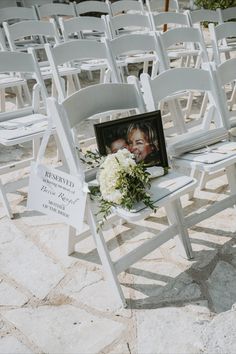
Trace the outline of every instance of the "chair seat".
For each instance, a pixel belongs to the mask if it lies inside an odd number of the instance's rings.
[[[32,114],[25,117],[21,117],[2,122],[0,122],[0,143],[6,145],[13,145],[22,141],[31,140],[34,136],[38,135],[42,135],[47,127],[48,123],[48,120],[46,116],[42,114]]]
[[[80,66],[81,70],[97,70],[106,69],[108,66],[106,60],[102,60],[102,59],[100,60],[90,60],[84,61],[78,64]]]
[[[151,186],[149,191],[152,200],[155,204],[157,208],[159,208],[166,205],[170,202],[179,198],[193,189],[197,182],[194,178],[180,174],[175,171],[170,171],[167,175],[160,177],[151,179]],[[133,206],[135,207],[131,210],[127,210],[123,208],[117,207],[112,209],[113,213],[131,223],[146,218],[150,213],[150,208],[147,208],[142,201]],[[97,213],[98,211],[97,203],[93,202],[94,213]],[[98,185],[97,180],[93,180],[89,182],[89,185]]]
[[[148,53],[144,54],[140,53],[140,54],[131,55],[126,57],[125,61],[127,62],[125,63],[137,63],[147,61],[152,61],[156,60],[156,56],[157,55]]]
[[[168,51],[168,57],[172,59],[177,58],[185,57],[190,56],[198,56],[199,54],[199,50],[191,50],[181,49],[178,49],[174,50]]]
[[[236,49],[236,44],[234,43],[233,43],[229,45],[223,45],[219,47],[219,50],[221,53],[235,51]]]
[[[0,88],[6,88],[14,86],[18,86],[23,85],[26,81],[24,79],[16,77],[17,76],[12,76],[5,74],[1,74],[0,77]]]
[[[174,162],[175,166],[184,166],[193,168],[195,167],[202,171],[207,172],[212,172],[212,173],[231,165],[236,162],[236,142],[223,141],[212,145],[208,147],[193,151],[174,158]]]
[[[151,199],[155,202],[156,208],[161,207],[166,205],[172,201],[178,199],[183,195],[191,191],[196,184],[196,180],[191,177],[183,175],[173,171],[171,171],[166,175],[162,177],[154,178],[151,182],[151,186],[150,191]],[[150,209],[140,202],[134,206],[133,210],[129,211],[118,207],[114,208],[114,212],[119,216],[130,222],[134,222],[142,219],[149,215],[150,215]]]

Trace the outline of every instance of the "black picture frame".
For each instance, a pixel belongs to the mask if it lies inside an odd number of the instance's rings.
[[[143,162],[148,166],[157,166],[168,167],[168,161],[160,109],[156,111],[149,112],[118,119],[101,123],[94,124],[94,127],[98,150],[101,155],[104,156],[115,152],[120,148],[124,147],[131,151],[135,156],[136,162]]]

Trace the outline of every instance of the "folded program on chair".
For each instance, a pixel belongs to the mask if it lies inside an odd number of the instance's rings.
[[[179,156],[185,153],[200,149],[210,145],[214,144],[223,140],[227,139],[229,134],[225,128],[221,127],[222,128],[217,128],[212,130],[206,131],[201,130],[199,131],[185,133],[180,136],[173,139],[173,143],[170,142],[168,146],[168,151],[170,155],[175,156]]]

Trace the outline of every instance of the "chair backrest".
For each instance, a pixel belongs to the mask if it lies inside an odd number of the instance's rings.
[[[38,16],[39,19],[43,20],[43,19],[52,17],[56,18],[60,16],[62,16],[75,17],[76,15],[75,11],[74,6],[73,4],[69,4],[51,3],[46,3],[48,4],[40,5],[35,5],[35,6]]]
[[[188,10],[187,13],[188,14],[191,25],[198,24],[200,24],[204,22],[212,22],[216,23],[220,22],[220,19],[218,11],[214,10],[204,9],[198,9],[196,10],[191,10],[193,11]]]
[[[211,36],[214,58],[217,64],[220,64],[221,60],[219,47],[220,43],[219,42],[223,40],[226,40],[231,37],[235,37],[236,35],[236,22],[226,22],[215,26],[213,25],[215,24],[209,24],[209,28]],[[232,50],[236,50],[234,49],[232,48]],[[227,44],[227,42],[224,43]]]
[[[54,0],[40,0],[40,1],[39,3],[39,0],[21,0],[24,7],[31,7],[40,3],[40,6],[41,5],[52,3],[53,3]]]
[[[26,74],[30,74],[30,77],[36,80],[37,84],[39,86],[44,103],[46,104],[47,91],[43,80],[41,74],[33,49],[29,48],[29,53],[25,53],[17,52],[6,51],[0,52],[0,73],[7,73],[24,76]],[[25,112],[25,108],[17,110],[19,111],[18,116],[20,113],[20,111]],[[7,113],[3,111],[2,116],[7,117]],[[36,102],[32,102],[32,105],[36,104]],[[33,107],[31,114],[34,110]]]
[[[166,2],[163,0],[146,0],[146,5],[149,12],[162,12],[166,11]],[[170,0],[169,2],[168,11],[180,12],[179,11],[179,7],[178,0]]]
[[[213,108],[214,113],[209,116],[206,112],[201,127],[204,131],[210,129],[211,118],[215,120],[215,126],[220,127],[225,126],[225,124],[223,116],[225,112],[222,108],[222,100],[218,98],[218,89],[213,80],[210,65],[208,70],[189,68],[178,68],[170,69],[160,74],[153,79],[152,80],[148,74],[141,74],[141,82],[144,94],[144,98],[148,111],[152,111],[159,108],[161,101],[174,94],[185,91],[194,91],[207,92],[208,94],[210,103]],[[183,116],[178,116],[177,120],[180,125],[184,123],[181,120]]]
[[[86,0],[88,1],[83,1],[77,4],[75,4],[75,8],[76,14],[77,16],[84,15],[88,14],[90,17],[91,13],[102,14],[109,14],[110,12],[110,7],[108,3],[106,2],[95,0]]]
[[[221,23],[231,20],[235,20],[236,16],[236,6],[232,7],[231,7],[224,9],[218,8],[217,11],[219,13],[220,23]]]
[[[28,37],[32,37],[32,42],[29,43],[28,46],[33,46],[33,36],[43,36],[45,41],[49,38],[55,42],[53,43],[59,43],[60,40],[57,31],[55,23],[51,18],[50,21],[51,22],[38,20],[33,20],[23,21],[10,25],[4,21],[3,25],[9,45],[9,46],[12,51],[19,50],[24,51],[25,47],[21,44],[23,39],[28,39]],[[36,49],[40,41],[35,42],[35,47]],[[19,39],[20,41],[19,46],[18,43]]]
[[[52,71],[53,76],[60,100],[65,99],[66,95],[62,80],[59,74],[58,67],[60,65],[71,63],[74,61],[80,61],[92,59],[101,60],[101,59],[105,60],[108,68],[109,68],[109,64],[107,51],[105,43],[101,42],[88,40],[84,39],[77,39],[79,40],[70,41],[54,46],[53,48],[48,44],[45,45],[45,48],[47,55]]]
[[[109,83],[107,84],[97,84],[81,89],[62,101],[62,104],[68,117],[70,129],[74,127],[82,121],[105,113],[116,112],[127,110],[128,111],[136,109],[141,113],[145,112],[145,105],[141,95],[136,86],[132,84],[116,83]]]
[[[115,38],[111,40],[106,39],[106,44],[108,49],[111,61],[112,72],[116,72],[116,76],[121,80],[120,72],[118,68],[118,64],[120,59],[130,55],[145,53],[150,53],[154,54],[155,61],[158,61],[158,49],[155,36],[151,33],[149,34],[129,34],[120,36]],[[142,58],[140,58],[140,62],[142,62]]]
[[[126,12],[135,13],[139,13],[144,14],[145,12],[142,0],[119,0],[121,1],[116,1],[110,4],[111,14],[113,16],[115,16],[122,13],[128,13]]]
[[[174,45],[181,43],[198,44],[200,49],[199,55],[201,55],[202,61],[208,61],[208,56],[204,41],[201,32],[199,28],[192,28],[190,27],[186,28],[183,27],[179,28],[171,29],[168,31],[163,33],[159,33],[157,37],[158,42],[160,47],[160,59],[163,69],[167,69],[170,68],[170,61],[168,57],[168,48]]]
[[[178,25],[174,27],[184,26],[188,26],[189,28],[189,19],[187,14],[185,13],[166,12],[162,12],[156,14],[150,13],[150,17],[152,25],[152,29],[162,31],[164,23],[165,24],[167,24],[169,29],[169,25]]]
[[[69,41],[67,40],[71,39],[71,35],[78,39],[79,38],[86,38],[90,36],[93,38],[97,38],[103,36],[105,37],[107,34],[107,29],[104,15],[101,18],[89,16],[85,16],[87,17],[77,17],[66,20],[65,20],[61,17],[59,18],[59,22],[64,41]],[[88,34],[88,36],[85,35]]]
[[[223,117],[225,121],[225,126],[229,129],[232,127],[230,122],[230,118],[232,115],[233,119],[233,126],[236,127],[235,110],[233,110],[229,111],[228,106],[228,105],[224,103],[227,102],[227,98],[225,89],[226,85],[230,84],[235,82],[236,78],[236,58],[232,58],[230,59],[225,61],[218,65],[215,65],[215,63],[212,63],[214,77],[218,85],[219,92],[223,95],[222,102],[221,107],[222,105],[222,109],[225,109],[225,113]]]
[[[148,15],[138,14],[126,14],[114,16],[110,16],[108,14],[106,17],[108,28],[109,26],[110,34],[111,38],[114,38],[120,35],[139,31],[142,32],[147,32],[151,30],[151,23],[150,19]]]
[[[217,74],[219,78],[221,86],[223,86],[234,81],[236,78],[236,58],[232,58],[226,61],[225,61],[216,67]]]
[[[6,22],[10,21],[13,22],[25,20],[35,20],[37,19],[37,15],[34,8],[13,7],[12,7],[9,7],[1,9],[0,14],[0,24],[4,23],[2,22]]]

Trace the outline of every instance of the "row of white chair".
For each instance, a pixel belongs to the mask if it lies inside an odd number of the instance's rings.
[[[30,5],[30,7],[19,7],[14,6],[8,7],[1,7],[0,23],[11,20],[34,19],[36,18],[41,19],[58,16],[68,16],[73,17],[91,13],[106,14],[113,16],[123,13],[136,13],[145,14],[146,12],[153,13],[165,12],[165,4],[164,0],[146,0],[146,8],[141,0],[122,0],[111,3],[108,1],[104,2],[95,0],[89,0],[77,4],[67,3],[69,4],[53,3],[42,3],[42,0],[37,6],[37,2]],[[235,18],[236,7],[231,7],[227,9],[208,10],[206,9],[199,9],[187,12],[192,25],[202,22],[206,22],[222,23]],[[169,7],[168,11],[173,12],[180,12],[179,5],[177,0],[171,0],[169,3]]]
[[[111,55],[110,47],[113,47],[113,53],[119,46],[115,47],[115,43],[119,43],[121,39],[125,40],[128,36],[124,36],[116,39],[110,42],[107,39],[106,43],[96,42],[96,49],[93,42],[84,40],[79,40],[62,44],[60,44],[54,48],[52,48],[46,44],[46,48],[52,69],[53,76],[57,90],[59,93],[59,103],[68,97],[65,91],[64,84],[58,71],[58,66],[62,65],[65,62],[72,61],[75,59],[82,59],[89,56],[94,51],[92,56],[99,55],[99,59],[103,58],[107,60],[107,64],[113,74],[113,80],[116,82],[121,82],[117,65],[113,55]],[[179,134],[185,133],[189,128],[185,123],[179,105],[170,105],[170,110],[172,109],[175,122],[175,130]],[[39,112],[39,85],[41,88],[41,94],[45,101],[47,94],[44,83],[37,84],[33,92],[34,94],[34,109],[29,108],[31,112]],[[159,38],[154,33],[153,36],[149,35],[143,35],[143,42],[146,46],[146,50],[151,47],[153,51],[157,51]],[[22,117],[25,111],[28,112],[28,106],[27,109],[23,103],[22,106],[18,111],[9,113],[5,112],[1,114],[1,121],[9,121],[13,118]],[[17,66],[11,65],[11,70],[1,70],[3,74],[14,72],[25,74],[28,69],[21,70],[21,64],[23,68],[25,63],[20,63],[21,57],[19,57]],[[21,77],[17,77],[14,79],[18,79],[19,83],[18,82],[11,84],[17,87],[20,85],[25,88],[26,86],[26,79],[22,79]],[[140,40],[140,35],[132,35],[132,41],[128,38],[127,44]],[[10,56],[11,52],[4,52],[0,54],[4,54],[3,61]],[[7,127],[2,127],[3,136],[7,137]],[[37,70],[37,83],[41,77]],[[231,120],[230,127],[234,126],[234,120]],[[170,96],[169,101],[173,101],[174,96]],[[206,127],[206,120],[204,120],[202,124]],[[34,55],[35,65],[38,66]],[[169,67],[165,67],[165,71],[168,71]],[[233,73],[231,82],[235,78]],[[79,88],[75,86],[74,91]],[[12,52],[14,59],[15,52]],[[25,89],[25,93],[30,91]],[[17,133],[17,129],[15,129],[14,133]],[[169,86],[170,82],[165,85]],[[167,32],[163,35],[167,36]],[[229,74],[225,77],[229,78]],[[148,103],[148,98],[145,102]],[[32,70],[30,77],[32,77]],[[30,94],[28,98],[30,101]],[[163,83],[163,89],[165,86]]]
[[[61,59],[56,59],[62,64],[71,63],[77,60],[81,61],[87,59],[86,62],[78,67],[57,67],[61,75],[72,75],[77,73],[81,70],[95,70],[113,66],[113,80],[121,80],[123,76],[119,72],[116,64],[124,66],[126,64],[138,62],[145,62],[146,65],[149,61],[154,61],[153,75],[157,74],[157,63],[161,63],[161,71],[168,69],[171,64],[170,59],[177,58],[189,58],[191,56],[195,58],[198,68],[202,61],[207,61],[207,54],[201,34],[198,29],[184,28],[178,28],[159,34],[156,38],[160,38],[160,44],[155,46],[151,37],[137,34],[136,37],[123,36],[110,40],[106,40],[107,46],[111,49],[107,52],[99,53],[99,44],[94,42],[88,43],[87,39],[83,44],[79,41],[73,45],[68,43],[67,45],[57,44],[55,48],[56,52],[66,52],[67,61],[62,62]],[[46,23],[38,21],[36,27],[34,22],[28,20],[28,27],[24,26],[24,21],[10,26],[4,22],[5,29],[12,50],[16,49],[14,41],[14,35],[18,40],[18,37],[22,38],[23,34],[27,36],[30,34],[52,37],[55,32],[55,27],[52,22]],[[76,26],[75,19],[79,22],[78,18],[64,21],[61,19],[62,28],[67,37],[74,31]],[[58,66],[51,60],[51,67],[44,67],[42,71],[43,77],[46,78],[53,74],[51,68]],[[174,51],[172,46],[178,42],[188,43],[192,43],[191,48],[187,48],[179,49]],[[98,60],[105,59],[112,59],[113,64],[108,65],[100,62],[88,61],[88,59]],[[75,48],[77,44],[81,54],[73,54],[73,50],[68,49],[71,47]],[[76,88],[80,87],[76,74],[73,79],[76,80]],[[49,45],[47,51],[51,57]],[[58,37],[55,35],[54,39],[58,42]],[[195,49],[196,43],[200,49]],[[143,55],[139,54],[133,55],[141,51]],[[60,95],[63,90],[57,87],[60,91]],[[123,55],[128,55],[125,60]],[[231,25],[235,27],[235,23],[231,23]],[[54,76],[54,82],[58,81]],[[72,92],[73,87],[68,92]],[[168,51],[170,46],[172,50]],[[68,22],[69,26],[65,26]],[[51,52],[55,51],[52,48]]]

